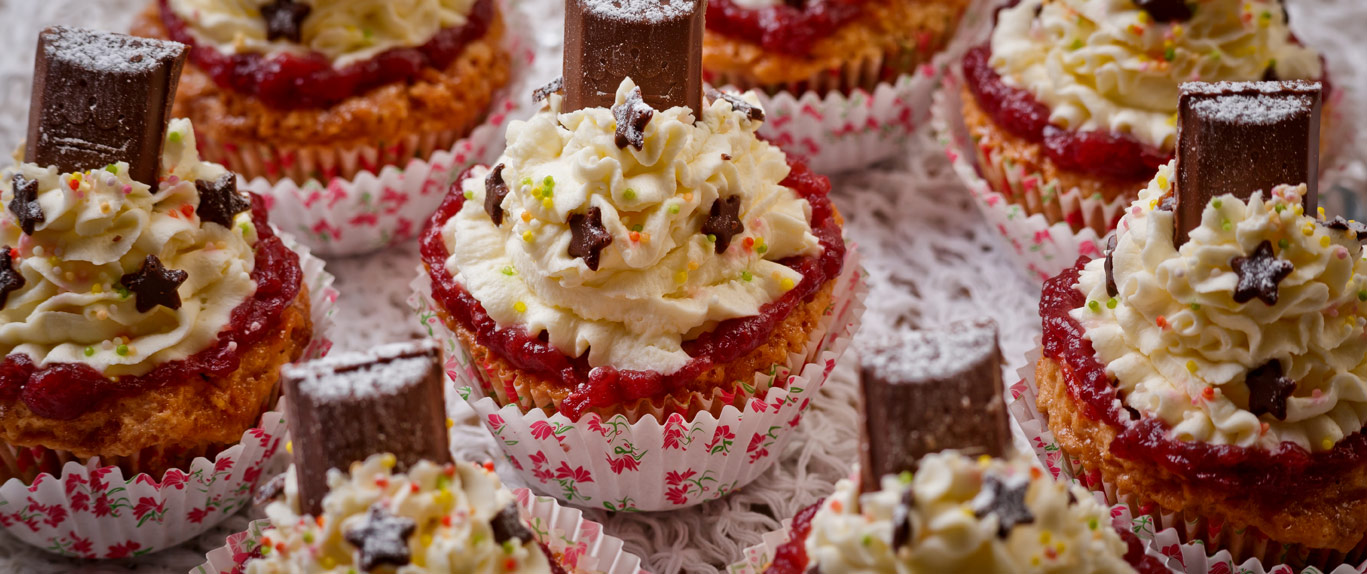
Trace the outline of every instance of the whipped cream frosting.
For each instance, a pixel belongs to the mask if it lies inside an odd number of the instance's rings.
[[[680,345],[726,319],[754,315],[803,279],[798,272],[777,262],[787,257],[818,255],[822,248],[810,227],[811,206],[780,182],[790,173],[783,152],[754,135],[761,124],[721,99],[706,105],[698,122],[686,106],[657,111],[646,126],[643,149],[616,146],[613,111],[594,107],[561,114],[561,97],[552,94],[548,104],[528,121],[509,124],[502,176],[510,191],[502,202],[503,225],[496,226],[484,207],[488,169],[478,168],[461,184],[468,201],[440,231],[450,254],[445,269],[475,297],[500,326],[522,325],[532,334],[545,332],[551,345],[576,358],[587,351],[589,365],[673,373],[691,360]],[[569,218],[597,207],[612,243],[602,250],[596,271],[567,252],[572,236]],[[717,255],[714,242],[700,231],[715,200],[738,196],[744,232],[732,238],[728,250]],[[620,105],[635,86],[629,78],[617,90],[616,101]],[[747,93],[746,100],[758,107],[757,97]]]
[[[275,0],[169,0],[169,7],[186,22],[198,41],[205,45],[212,45],[226,53],[254,52],[266,54],[311,51],[323,54],[339,68],[368,59],[388,49],[423,45],[442,29],[464,25],[475,0],[294,0],[312,7],[301,28],[301,42],[297,44],[281,39],[267,40],[266,22],[260,9]]]
[[[143,374],[164,362],[182,359],[210,346],[230,320],[231,311],[255,292],[256,285],[250,276],[255,264],[254,245],[258,237],[249,211],[238,214],[231,227],[202,221],[195,212],[200,202],[195,180],[214,180],[227,172],[221,165],[200,161],[189,120],[171,120],[162,152],[160,181],[155,189],[131,179],[126,162],[80,173],[59,173],[58,169],[24,162],[0,172],[0,200],[7,206],[12,199],[14,174],[38,183],[37,198],[45,217],[31,236],[23,233],[11,209],[0,211],[0,244],[13,250],[15,269],[24,276],[25,286],[10,293],[0,313],[0,355],[26,354],[40,367],[50,363],[84,363],[110,377]],[[121,276],[140,270],[147,255],[156,255],[166,268],[186,271],[189,277],[178,289],[183,305],[177,310],[159,306],[144,313],[137,311],[134,298],[119,283]]]
[[[1128,133],[1147,145],[1168,151],[1174,149],[1179,85],[1187,81],[1250,81],[1262,79],[1266,70],[1273,67],[1279,80],[1318,79],[1323,75],[1318,53],[1294,43],[1279,0],[1209,0],[1195,3],[1193,18],[1183,22],[1157,22],[1131,0],[1026,0],[1001,12],[991,39],[992,65],[1007,84],[1026,89],[1051,109],[1050,123],[1069,129]]]
[[[1128,546],[1112,528],[1109,510],[1082,487],[1056,482],[1019,455],[1009,459],[971,459],[952,451],[925,456],[917,473],[883,477],[880,492],[861,493],[857,480],[842,479],[814,517],[806,545],[807,554],[820,571],[848,574],[934,574],[952,572],[971,572],[979,574],[1020,573],[1134,573],[1124,557]],[[1013,489],[1026,485],[1025,505],[1035,520],[1012,527],[1005,537],[999,535],[999,520],[994,513],[978,517],[975,510],[989,495],[983,488],[985,477],[993,477]],[[909,543],[896,550],[891,542],[902,506],[911,525]],[[913,504],[903,505],[907,495]]]
[[[416,528],[407,540],[411,562],[396,571],[405,574],[531,574],[551,572],[549,560],[537,542],[511,539],[501,544],[495,540],[490,520],[514,502],[514,496],[493,472],[467,462],[440,465],[422,460],[406,473],[394,473],[395,456],[381,453],[353,465],[347,474],[333,468],[328,474],[330,492],[324,499],[322,517],[300,516],[293,465],[288,472],[285,499],[268,505],[266,513],[272,525],[262,532],[263,556],[246,562],[246,574],[345,574],[359,572],[357,549],[345,539],[347,531],[364,523],[372,506],[378,505],[397,518],[412,520]]]
[[[1346,436],[1359,431],[1367,420],[1367,268],[1360,243],[1348,232],[1330,229],[1301,209],[1305,186],[1279,186],[1269,193],[1257,192],[1246,203],[1228,195],[1212,199],[1187,244],[1173,248],[1173,212],[1155,209],[1174,181],[1173,163],[1161,169],[1120,222],[1112,269],[1119,294],[1113,301],[1106,292],[1104,259],[1091,260],[1081,273],[1078,287],[1090,302],[1070,314],[1080,322],[1128,406],[1169,423],[1176,439],[1272,449],[1287,441],[1312,451],[1328,450]],[[1250,254],[1264,241],[1270,242],[1276,257],[1293,263],[1293,272],[1279,283],[1275,306],[1256,298],[1240,304],[1232,298],[1238,279],[1230,260]],[[1247,373],[1276,359],[1297,388],[1287,402],[1285,419],[1250,412]]]

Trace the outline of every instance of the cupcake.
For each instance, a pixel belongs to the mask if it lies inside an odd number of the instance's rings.
[[[1359,564],[1367,547],[1367,504],[1356,485],[1364,474],[1361,392],[1366,364],[1367,269],[1359,239],[1367,230],[1357,222],[1315,216],[1320,86],[1290,83],[1186,85],[1183,89],[1177,162],[1163,167],[1121,220],[1107,256],[1078,263],[1045,284],[1040,313],[1044,322],[1043,354],[1035,371],[1039,407],[1076,477],[1162,527],[1175,527],[1183,542],[1196,542],[1204,552],[1228,551],[1237,563],[1253,557],[1269,571],[1282,564],[1330,570],[1343,563]]]
[[[922,573],[954,572],[995,573],[1048,572],[1111,573],[1169,573],[1162,561],[1148,553],[1124,524],[1112,524],[1111,511],[1082,487],[1056,482],[1011,447],[1001,386],[1001,362],[994,325],[989,322],[957,323],[942,331],[907,332],[874,343],[862,351],[863,453],[859,476],[839,481],[830,496],[796,515],[788,541],[773,552],[771,564],[761,570],[769,574],[804,574],[813,572]]]
[[[40,34],[27,144],[0,176],[0,246],[0,352],[5,356],[0,373],[0,439],[4,446],[0,477],[32,481],[40,472],[56,473],[66,461],[119,467],[128,477],[140,472],[159,477],[169,469],[186,469],[195,457],[210,457],[239,441],[278,400],[278,369],[302,354],[313,335],[309,298],[298,256],[271,230],[261,198],[236,191],[234,173],[199,158],[191,122],[167,116],[185,48],[179,44],[57,26]],[[72,101],[88,103],[73,111]]]
[[[244,3],[216,0],[155,0],[132,27],[137,35],[175,40],[190,47],[189,63],[175,99],[175,113],[194,121],[205,158],[227,165],[248,179],[263,177],[273,183],[286,179],[302,184],[308,180],[351,179],[364,170],[377,174],[386,166],[404,167],[411,159],[426,160],[436,151],[449,149],[483,121],[498,90],[509,81],[510,58],[504,43],[505,30],[499,3],[494,0],[420,0],[399,6],[380,0],[345,2],[326,0],[252,0]]]
[[[1088,227],[1100,235],[1109,230],[1135,195],[1175,153],[1178,85],[1188,81],[1320,80],[1327,75],[1319,54],[1302,45],[1290,29],[1280,0],[1211,0],[1193,3],[1176,0],[1023,0],[999,11],[990,42],[970,50],[963,59],[962,113],[979,173],[1004,200],[1027,215],[1041,214],[1052,224],[1067,223],[1075,233]],[[1012,238],[1027,242],[1031,237],[1023,231]]]

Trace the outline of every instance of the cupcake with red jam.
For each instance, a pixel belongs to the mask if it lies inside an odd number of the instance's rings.
[[[448,150],[483,121],[498,90],[508,82],[510,58],[504,44],[505,26],[496,0],[423,0],[398,6],[385,1],[287,0],[154,0],[134,26],[135,34],[175,40],[190,47],[189,61],[176,97],[175,114],[193,120],[206,159],[223,163],[248,179],[263,177],[272,182],[289,179],[301,184],[309,180],[351,179],[363,170],[378,174],[386,165],[402,168],[412,159],[425,160],[438,150]]]
[[[1360,494],[1367,472],[1362,393],[1367,365],[1367,268],[1359,238],[1367,229],[1356,222],[1315,216],[1320,87],[1316,84],[1267,82],[1244,84],[1189,84],[1183,87],[1178,157],[1174,165],[1164,166],[1119,223],[1113,246],[1104,258],[1084,259],[1045,285],[1040,313],[1044,321],[1044,349],[1035,374],[1038,407],[1077,477],[1157,521],[1208,552],[1228,549],[1236,563],[1254,557],[1270,572],[1279,564],[1330,570],[1341,564],[1359,564],[1367,546],[1367,503]]]
[[[970,50],[963,60],[962,116],[968,131],[967,153],[977,156],[977,171],[994,192],[993,206],[1004,199],[1020,220],[1039,213],[1051,224],[1065,223],[1075,232],[1090,228],[1097,234],[1106,234],[1137,193],[1174,154],[1177,128],[1176,117],[1179,84],[1190,81],[1320,80],[1326,74],[1317,52],[1302,45],[1290,30],[1281,0],[1212,0],[1195,3],[1178,0],[1024,0],[999,11],[990,42]],[[1022,231],[1012,238],[1027,242],[1030,234]]]
[[[765,115],[753,96],[713,93],[704,99],[699,76],[648,76],[639,86],[631,75],[635,60],[604,62],[603,55],[619,53],[614,27],[625,21],[665,37],[701,17],[702,6],[672,5],[668,19],[601,4],[572,2],[567,17],[566,77],[543,92],[545,103],[531,119],[510,125],[507,150],[493,167],[477,166],[460,179],[425,228],[422,245],[423,274],[430,283],[431,319],[450,331],[471,360],[480,393],[529,416],[560,416],[572,421],[623,417],[628,425],[647,419],[658,425],[674,414],[686,418],[742,408],[825,351],[847,326],[830,324],[847,314],[850,296],[840,278],[847,259],[839,218],[826,195],[830,184],[755,135]],[[686,41],[666,63],[684,61]]]
[[[1001,360],[994,326],[989,321],[954,324],[942,331],[905,332],[862,348],[863,456],[858,475],[838,482],[832,495],[796,515],[787,542],[764,555],[772,557],[769,564],[749,564],[738,571],[777,574],[856,572],[891,574],[956,572],[996,573],[1165,574],[1172,572],[1157,556],[1148,553],[1126,524],[1112,523],[1111,511],[1084,488],[1055,481],[1012,448],[1001,387]]]

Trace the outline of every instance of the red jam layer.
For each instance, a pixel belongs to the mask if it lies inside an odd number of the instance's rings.
[[[238,369],[241,352],[274,331],[283,310],[293,303],[301,290],[302,278],[298,255],[285,246],[269,226],[264,201],[252,193],[252,215],[259,239],[256,245],[255,266],[251,276],[257,285],[255,293],[232,310],[229,323],[220,332],[215,345],[181,360],[167,362],[140,376],[122,376],[113,381],[84,363],[52,363],[38,369],[29,355],[9,354],[0,364],[0,401],[7,404],[19,399],[38,416],[58,420],[69,420],[95,410],[109,400],[181,384],[195,377],[216,378],[225,376]]]
[[[449,255],[441,234],[443,224],[460,210],[465,200],[459,184],[469,177],[469,169],[456,179],[440,207],[427,221],[421,241],[421,253],[432,280],[433,298],[482,344],[520,369],[557,379],[572,389],[559,409],[574,421],[591,407],[608,407],[642,399],[665,396],[711,369],[715,365],[730,362],[760,346],[797,305],[812,298],[825,284],[839,276],[845,259],[845,245],[828,195],[830,188],[829,179],[811,172],[804,163],[790,159],[791,174],[782,182],[810,203],[813,232],[824,249],[820,256],[794,257],[778,261],[804,276],[798,284],[776,300],[761,307],[758,315],[722,321],[711,331],[683,344],[683,349],[692,359],[679,370],[667,375],[652,371],[618,370],[609,367],[589,368],[586,354],[574,359],[519,326],[500,328],[480,304],[444,268]]]
[[[1039,312],[1043,322],[1043,354],[1060,363],[1069,396],[1083,406],[1086,416],[1117,429],[1118,433],[1111,445],[1111,452],[1120,458],[1154,464],[1187,480],[1207,483],[1214,487],[1243,489],[1264,497],[1278,498],[1302,492],[1308,487],[1336,481],[1367,463],[1367,438],[1360,432],[1345,438],[1330,451],[1311,453],[1294,443],[1286,442],[1273,450],[1183,441],[1172,438],[1167,423],[1151,416],[1133,420],[1123,406],[1113,385],[1078,322],[1069,316],[1070,312],[1085,305],[1085,295],[1075,288],[1079,274],[1089,258],[1084,256],[1071,268],[1044,283]]]
[[[858,17],[866,0],[808,0],[801,9],[783,3],[760,9],[751,9],[740,6],[731,0],[708,0],[706,26],[709,31],[735,38],[743,38],[757,43],[767,51],[796,56],[807,56],[817,42],[831,35],[842,26]]]
[[[981,108],[998,124],[1011,133],[1030,142],[1043,144],[1046,156],[1066,170],[1112,179],[1135,180],[1148,178],[1172,158],[1171,154],[1143,143],[1128,134],[1064,129],[1049,123],[1050,110],[1027,90],[1006,85],[990,63],[991,50],[988,44],[970,48],[962,63],[965,81]]]
[[[461,26],[444,28],[422,46],[391,48],[369,59],[336,69],[327,57],[317,52],[305,54],[284,53],[268,56],[257,53],[224,54],[212,45],[198,45],[186,22],[168,6],[168,0],[160,0],[161,19],[171,39],[191,47],[190,60],[221,87],[251,96],[277,109],[323,108],[384,85],[413,80],[425,69],[444,69],[461,54],[468,43],[484,36],[494,18],[494,0],[477,0],[467,16],[467,23]]]
[[[796,514],[791,523],[789,540],[776,549],[770,566],[763,574],[808,574],[809,558],[806,553],[805,542],[810,533],[813,519],[823,504],[824,498],[812,506],[804,508]]]

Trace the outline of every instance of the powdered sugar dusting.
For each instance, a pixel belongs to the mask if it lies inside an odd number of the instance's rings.
[[[913,383],[932,382],[962,373],[998,354],[997,327],[992,320],[956,322],[942,329],[919,331],[902,330],[859,346],[863,370],[889,383]]]
[[[1199,96],[1190,101],[1190,108],[1201,116],[1215,122],[1260,125],[1273,125],[1311,112],[1321,84],[1311,82],[1295,81],[1293,82],[1194,83],[1182,84],[1183,96],[1192,95]]]
[[[185,45],[174,42],[142,38],[102,31],[62,26],[55,26],[44,31],[45,43],[45,54],[48,58],[69,61],[87,69],[128,74],[143,72],[154,69],[177,57],[187,49]]]
[[[287,366],[283,371],[283,377],[299,381],[299,391],[321,403],[332,402],[360,397],[393,395],[410,386],[421,383],[432,371],[440,369],[440,345],[433,340],[418,341],[383,345],[364,352],[341,353],[304,364]]]
[[[657,23],[688,17],[701,7],[701,0],[583,0],[584,9],[600,17],[626,22]]]

